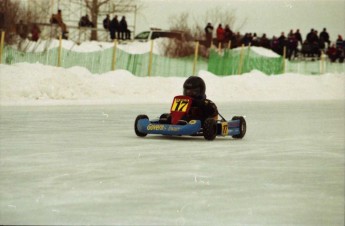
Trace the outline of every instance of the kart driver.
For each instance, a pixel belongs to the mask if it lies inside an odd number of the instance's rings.
[[[206,93],[205,95],[206,87],[205,83],[202,78],[195,76],[191,76],[184,82],[183,87],[183,95],[188,96],[192,98],[192,105],[189,111],[184,120],[188,121],[193,120],[201,120],[202,124],[207,118],[213,118],[217,121],[218,115],[218,111],[216,106],[211,100],[207,99],[206,98]]]
[[[206,98],[206,93],[205,95],[206,87],[205,83],[202,78],[195,76],[191,76],[183,83],[183,95],[192,98],[192,104],[187,115],[183,116],[181,120],[185,122],[189,122],[191,120],[199,120],[203,123],[208,118],[214,118],[216,121],[218,117],[218,111],[216,105],[210,100]],[[160,116],[159,122],[164,124],[168,123],[169,125],[171,122],[171,117],[170,113],[165,113]]]

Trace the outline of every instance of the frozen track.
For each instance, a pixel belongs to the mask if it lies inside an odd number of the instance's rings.
[[[207,143],[203,138],[150,136],[139,138],[135,136],[133,128],[135,116],[144,112],[151,118],[169,110],[169,104],[148,105],[31,107],[0,107],[0,150],[1,157],[0,172],[0,224],[54,224],[181,225],[242,225],[246,224],[269,225],[344,225],[344,102],[298,102],[272,103],[217,104],[221,112],[227,119],[234,115],[246,115],[248,128],[245,138],[241,140],[222,138]]]

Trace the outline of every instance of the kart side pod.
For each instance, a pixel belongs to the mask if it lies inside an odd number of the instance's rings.
[[[176,135],[192,135],[190,136],[202,135],[207,140],[214,140],[216,136],[231,136],[237,139],[242,139],[246,132],[246,122],[243,116],[234,116],[231,121],[218,121],[212,118],[207,118],[202,126],[200,120],[192,120],[186,124],[182,125],[165,124],[159,123],[159,120],[154,120],[150,121],[146,115],[138,115],[136,119],[134,124],[134,128],[136,135],[140,137],[144,137],[148,134]]]

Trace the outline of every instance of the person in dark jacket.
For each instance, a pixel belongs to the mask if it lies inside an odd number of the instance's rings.
[[[286,47],[286,40],[287,40],[285,36],[285,33],[283,32],[281,32],[281,34],[279,38],[278,39],[278,52],[279,50],[278,54],[283,55],[283,51],[285,45]]]
[[[201,120],[202,126],[207,118],[214,118],[216,121],[218,118],[218,111],[217,107],[211,100],[207,99],[205,94],[206,88],[205,83],[202,78],[195,76],[191,76],[186,79],[183,85],[183,95],[192,98],[192,104],[187,114],[183,116],[181,120],[185,122],[188,122],[192,120]],[[171,123],[171,113],[165,113],[159,119],[160,123],[167,124]]]
[[[226,25],[224,31],[224,43],[227,44],[232,40],[233,33],[229,26],[230,25]]]
[[[103,25],[104,29],[109,30],[111,21],[110,18],[109,14],[107,14],[105,19],[103,21]]]
[[[109,27],[110,37],[112,40],[119,39],[119,34],[120,32],[119,27],[119,23],[117,17],[117,15],[115,15],[113,19],[111,21]],[[118,35],[117,36],[116,38],[116,31]]]
[[[206,47],[209,47],[207,48],[211,47],[212,43],[213,33],[214,28],[211,23],[208,23],[204,30],[205,30],[206,42]]]
[[[328,33],[325,27],[322,32],[321,31],[319,38],[320,36],[320,43],[321,41],[324,46],[324,43],[327,43],[327,48],[329,47],[330,43],[330,38]]]
[[[260,39],[259,42],[259,46],[269,49],[271,48],[270,43],[270,41],[267,37],[265,33],[264,33]]]
[[[297,29],[295,33],[294,32],[295,37],[298,42],[298,44],[299,42],[301,46],[303,42],[302,37],[302,36],[299,29]]]
[[[210,100],[206,98],[206,87],[205,83],[202,78],[195,76],[191,76],[184,82],[183,87],[183,95],[188,96],[192,98],[192,105],[188,113],[185,118],[186,121],[195,120],[201,120],[202,124],[207,118],[213,118],[217,119],[218,117],[218,111],[216,105]]]
[[[123,16],[120,22],[120,31],[121,35],[120,39],[126,40],[127,38],[129,41],[130,37],[130,30],[128,28],[127,22],[125,16]]]
[[[78,27],[94,27],[94,25],[90,20],[88,15],[86,13],[86,15],[81,17],[78,25],[80,26]]]

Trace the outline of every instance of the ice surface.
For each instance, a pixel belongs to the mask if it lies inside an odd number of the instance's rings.
[[[234,115],[247,115],[248,130],[244,139],[218,138],[210,143],[200,137],[168,137],[153,135],[142,138],[136,137],[133,127],[135,116],[143,113],[153,118],[168,110],[171,104],[119,104],[103,106],[1,106],[0,111],[0,164],[0,224],[86,225],[246,225],[344,225],[344,120],[345,110],[343,101],[320,101],[290,102],[267,102],[219,103],[218,108],[227,119]]]

